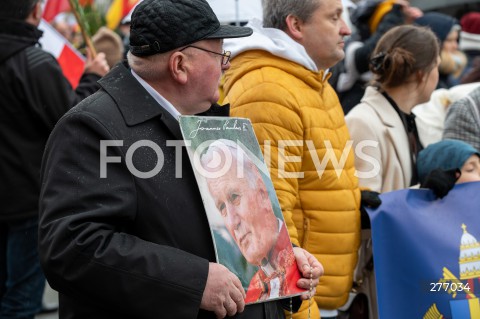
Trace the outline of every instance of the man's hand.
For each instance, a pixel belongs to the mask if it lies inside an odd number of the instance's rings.
[[[294,247],[293,249],[297,264],[301,274],[302,274],[303,278],[299,279],[297,283],[298,287],[309,290],[308,292],[304,293],[301,297],[302,301],[303,300],[309,299],[315,295],[316,290],[316,286],[318,285],[320,276],[322,276],[324,272],[323,266],[321,264],[314,256],[307,251],[299,247]],[[310,287],[312,289],[310,292]]]
[[[239,279],[223,265],[216,263],[209,263],[209,271],[206,285],[199,308],[214,312],[218,318],[223,318],[226,316],[232,316],[239,312],[243,312],[245,305],[245,292]]]
[[[102,52],[98,53],[94,59],[89,48],[86,49],[87,53],[87,57],[85,67],[85,73],[93,73],[97,74],[102,77],[108,73],[110,69],[110,68],[108,64],[104,53]]]
[[[423,16],[423,12],[420,8],[410,6],[410,2],[406,0],[396,0],[395,3],[401,5],[405,18],[405,22],[406,24],[410,24],[420,17]]]

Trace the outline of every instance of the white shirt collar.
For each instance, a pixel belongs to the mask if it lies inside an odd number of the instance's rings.
[[[161,108],[162,107],[167,111],[177,120],[178,120],[180,115],[181,115],[175,107],[167,100],[152,87],[144,80],[137,74],[135,73],[133,69],[131,71],[132,74],[137,80],[146,90],[159,104]]]

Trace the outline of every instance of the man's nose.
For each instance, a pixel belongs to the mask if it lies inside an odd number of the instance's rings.
[[[237,211],[237,207],[233,205],[230,203],[229,202],[226,206],[227,212],[227,222],[229,225],[233,230],[237,230],[240,224],[240,220],[241,222],[239,215]]]
[[[340,18],[341,22],[340,33],[342,36],[347,36],[351,35],[351,30],[348,25],[343,18]]]

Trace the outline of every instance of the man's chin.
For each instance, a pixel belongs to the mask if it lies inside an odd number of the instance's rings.
[[[252,256],[248,251],[241,250],[243,256],[244,256],[248,263],[259,266],[261,265],[262,259],[263,257],[255,255]]]
[[[262,263],[262,260],[256,257],[257,258],[247,259],[246,257],[247,262],[252,265],[254,265],[260,267]]]
[[[218,102],[220,98],[220,95],[221,94],[217,93],[212,97],[212,101],[211,104],[218,103]]]
[[[199,114],[207,111],[211,108],[214,103],[200,103],[202,104],[198,104],[198,109],[197,109],[195,114]]]

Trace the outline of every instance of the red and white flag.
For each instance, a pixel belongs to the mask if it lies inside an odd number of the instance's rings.
[[[53,20],[58,14],[63,12],[70,11],[70,5],[68,0],[50,0],[45,3],[43,11],[43,18],[47,21],[49,22]]]
[[[52,27],[49,23],[44,20],[42,20],[38,28],[44,32],[42,37],[39,41],[45,51],[49,52],[56,58],[60,65],[65,76],[69,81],[74,89],[76,88],[84,71],[85,63],[85,57],[68,42],[68,40]]]
[[[46,0],[43,7],[43,17],[47,22],[51,22],[58,14],[65,12],[71,12],[71,8],[69,0]],[[79,5],[82,7],[93,6],[95,0],[78,0]]]

